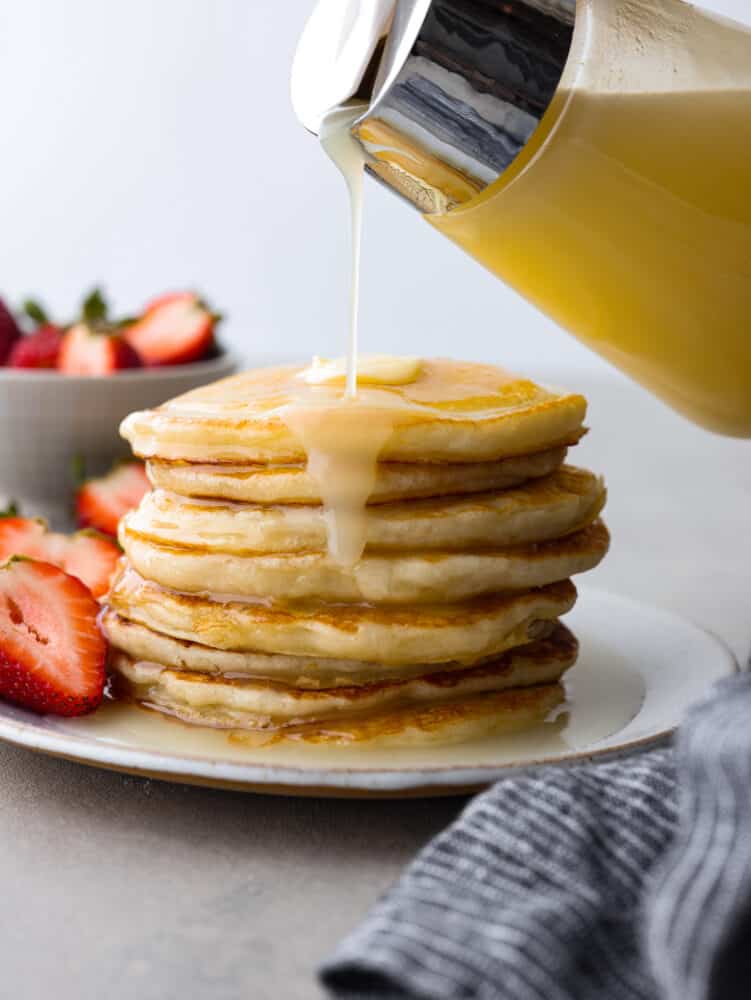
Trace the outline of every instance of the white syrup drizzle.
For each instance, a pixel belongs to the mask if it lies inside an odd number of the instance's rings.
[[[308,472],[315,480],[324,506],[330,559],[352,568],[361,557],[366,544],[367,526],[366,505],[375,485],[379,454],[393,432],[397,412],[405,408],[405,402],[395,394],[383,390],[389,386],[402,385],[415,379],[420,369],[419,358],[402,359],[379,355],[365,361],[359,373],[358,334],[360,287],[360,259],[363,209],[363,187],[366,153],[352,133],[352,126],[366,106],[351,104],[328,112],[320,131],[321,145],[343,175],[349,192],[351,220],[351,260],[350,319],[346,359],[330,362],[315,359],[313,365],[302,373],[299,397],[285,408],[282,417],[306,450]],[[315,387],[335,384],[341,380],[344,386],[343,395],[332,400],[330,392],[317,396]],[[359,374],[366,388],[358,388]]]

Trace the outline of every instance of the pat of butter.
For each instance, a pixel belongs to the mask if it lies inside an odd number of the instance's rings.
[[[396,356],[380,354],[358,356],[357,365],[357,384],[394,385],[404,385],[415,381],[420,373],[422,362],[419,358],[407,356]],[[297,376],[310,385],[344,382],[346,378],[346,358],[340,358],[331,360],[318,357],[314,357],[312,365]]]

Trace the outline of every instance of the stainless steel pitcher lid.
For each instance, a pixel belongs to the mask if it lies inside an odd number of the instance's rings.
[[[316,133],[327,111],[352,99],[368,102],[368,111],[353,125],[353,132],[368,153],[368,170],[425,213],[442,212],[470,198],[500,177],[528,142],[554,97],[571,49],[577,0],[319,0],[302,36],[293,65],[292,94],[294,110],[304,126]]]

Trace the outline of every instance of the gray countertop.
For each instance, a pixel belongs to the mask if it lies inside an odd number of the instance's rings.
[[[237,998],[300,1000],[318,996],[313,968],[360,917],[426,840],[445,826],[462,806],[462,800],[367,802],[271,798],[178,786],[121,776],[43,757],[13,747],[0,747],[0,884],[3,888],[2,994],[20,1000],[69,1000],[188,997],[192,1000]],[[590,434],[572,458],[606,474],[610,488],[608,519],[615,540],[609,558],[590,578],[593,583],[678,611],[726,639],[739,658],[747,656],[751,639],[749,568],[751,561],[751,444],[721,439],[693,428],[620,379],[593,381],[568,375],[565,382],[591,396]]]

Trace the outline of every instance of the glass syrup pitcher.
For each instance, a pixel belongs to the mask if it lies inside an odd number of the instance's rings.
[[[319,0],[302,37],[293,68],[292,91],[297,116],[314,133],[329,109],[356,100],[365,104],[351,131],[367,153],[367,169],[425,215],[426,220],[594,350],[700,425],[730,435],[751,437],[751,30],[676,0]]]

